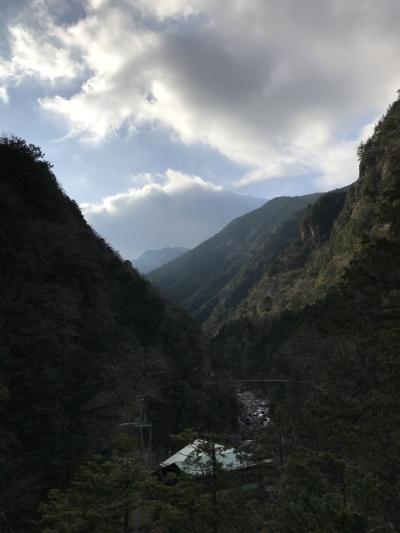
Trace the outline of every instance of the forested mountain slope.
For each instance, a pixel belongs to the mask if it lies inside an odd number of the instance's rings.
[[[333,191],[319,197],[317,201],[288,222],[282,225],[277,234],[280,240],[279,232],[287,233],[291,224],[297,227],[297,238],[285,243],[280,252],[269,263],[263,258],[269,250],[270,242],[258,249],[242,268],[241,275],[243,279],[254,278],[255,265],[261,264],[264,268],[249,292],[228,318],[268,319],[287,310],[299,310],[322,299],[332,290],[345,282],[350,267],[364,255],[368,245],[380,239],[385,243],[392,235],[395,221],[388,218],[397,202],[394,195],[396,180],[396,174],[392,171],[396,148],[394,140],[389,137],[388,131],[395,135],[395,126],[390,130],[388,125],[395,124],[396,102],[387,117],[378,124],[374,136],[359,151],[360,159],[360,177],[357,183],[347,189]],[[371,153],[380,159],[373,162]],[[392,165],[388,171],[389,159]]]
[[[238,273],[228,284],[219,298],[219,304],[207,321],[207,327],[214,326],[215,331],[225,321],[244,316],[255,316],[258,320],[264,316],[271,316],[286,309],[292,309],[306,305],[321,297],[331,285],[338,282],[345,268],[358,249],[357,239],[346,235],[336,223],[336,219],[342,211],[341,217],[347,217],[345,203],[353,202],[345,189],[341,189],[330,192],[319,197],[314,204],[297,213],[277,229],[274,234],[247,259]],[[236,300],[236,307],[231,304],[232,300]]]
[[[0,411],[0,530],[6,530],[6,523],[30,529],[26,522],[49,487],[63,486],[80,463],[90,454],[107,448],[112,434],[118,423],[133,416],[132,408],[136,395],[145,393],[153,410],[156,434],[167,433],[202,420],[205,408],[200,400],[199,383],[203,372],[204,358],[198,332],[183,313],[166,303],[129,263],[124,261],[87,225],[76,204],[63,193],[39,149],[17,138],[1,138],[0,143]]]
[[[330,228],[329,223],[330,217],[338,212],[342,206],[345,194],[344,190],[337,190],[320,197],[307,207],[297,212],[279,225],[274,230],[268,237],[249,252],[243,260],[241,267],[217,294],[214,300],[214,305],[202,328],[210,334],[216,334],[223,324],[238,315],[243,315],[245,308],[249,313],[253,312],[259,315],[263,305],[268,311],[281,293],[281,285],[289,284],[289,279],[285,274],[289,269],[289,276],[293,276],[294,281],[297,274],[297,269],[301,267],[308,253],[313,246],[314,241],[321,242],[329,236]],[[316,213],[321,213],[325,221],[321,229],[306,246],[298,246],[307,231],[315,231],[309,226]],[[284,258],[290,249],[290,266],[285,264]],[[256,309],[255,297],[258,293],[260,301]],[[268,290],[261,289],[268,279]],[[306,220],[311,219],[309,224]]]
[[[275,510],[271,519],[272,530],[280,532],[331,531],[400,531],[400,436],[400,354],[400,101],[397,100],[378,124],[373,135],[360,149],[360,178],[345,194],[323,196],[308,210],[301,222],[301,238],[283,251],[221,330],[215,341],[225,353],[225,364],[242,377],[282,378],[290,381],[268,390],[273,402],[271,413],[273,424],[264,445],[278,452],[283,466],[278,479]]]
[[[193,316],[201,322],[206,322],[219,302],[219,295],[224,288],[235,277],[248,257],[273,235],[282,222],[287,220],[296,212],[303,209],[318,198],[318,194],[298,197],[281,197],[273,199],[258,209],[236,219],[226,226],[222,231],[179,258],[149,273],[147,277],[153,283],[160,288],[174,301],[180,304]],[[293,233],[290,229],[284,238],[293,238]]]

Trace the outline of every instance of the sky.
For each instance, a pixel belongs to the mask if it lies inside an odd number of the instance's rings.
[[[192,247],[219,230],[224,224],[275,196],[304,194],[342,187],[358,178],[356,146],[368,137],[400,87],[399,53],[400,49],[400,4],[399,0],[156,0],[0,0],[0,132],[21,136],[42,147],[65,191],[79,203],[88,221],[127,259],[135,258],[146,249],[167,246]]]

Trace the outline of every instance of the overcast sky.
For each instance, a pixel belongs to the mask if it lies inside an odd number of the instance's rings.
[[[126,257],[133,258],[145,249],[166,246],[193,246],[234,217],[260,204],[260,198],[332,189],[353,182],[357,176],[356,146],[367,136],[400,87],[400,1],[394,0],[133,0],[0,0],[0,130],[25,137],[43,148],[66,192],[80,203],[89,221]]]

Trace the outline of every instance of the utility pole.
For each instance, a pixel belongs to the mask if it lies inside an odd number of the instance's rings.
[[[137,429],[139,444],[139,454],[141,463],[147,468],[150,469],[152,464],[152,423],[147,420],[145,408],[145,397],[138,397],[136,401],[137,409],[137,415],[134,422],[120,423],[119,427],[133,426]]]
[[[213,533],[218,533],[218,510],[217,489],[218,491],[217,482],[217,468],[216,447],[215,440],[213,435],[211,435],[211,452],[212,474],[212,498],[213,518],[212,529]]]
[[[145,399],[142,397],[137,399],[137,412],[138,414],[135,420],[134,425],[138,430],[139,435],[139,439],[140,459],[143,464],[149,468],[151,467],[151,459],[152,437],[152,424],[147,420],[145,408]]]

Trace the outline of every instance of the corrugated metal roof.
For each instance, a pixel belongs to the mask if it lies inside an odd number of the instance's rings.
[[[175,465],[182,471],[191,475],[206,475],[211,473],[212,469],[211,457],[206,448],[210,443],[204,440],[198,439],[189,444],[161,463],[159,467],[164,468],[173,465]],[[219,444],[215,444],[216,461],[225,470],[235,470],[246,467],[253,465],[244,459],[234,448],[226,448]]]

